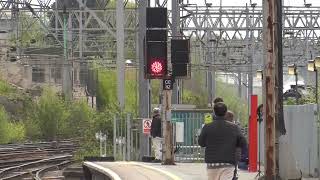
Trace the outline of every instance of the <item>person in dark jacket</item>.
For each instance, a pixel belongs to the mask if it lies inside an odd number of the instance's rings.
[[[153,162],[161,162],[162,156],[162,151],[161,153],[162,147],[162,129],[160,113],[160,109],[158,108],[154,108],[153,111],[153,116],[151,126],[151,132],[150,132],[153,139],[152,140],[152,146],[154,151],[155,157],[155,161]]]
[[[248,147],[246,146],[241,147],[243,148],[237,148],[236,152],[238,164],[239,169],[247,170],[248,168]],[[234,119],[234,115],[232,111],[227,111],[226,116],[225,114],[225,119],[230,122],[236,124],[240,129],[241,131],[241,126],[240,122],[236,122]]]
[[[151,135],[153,138],[157,137],[161,137],[161,124],[160,109],[158,108],[154,108],[153,112],[153,116],[151,126]]]
[[[208,180],[223,180],[232,179],[234,175],[234,167],[237,161],[236,156],[236,149],[241,148],[247,145],[246,139],[242,134],[240,128],[236,124],[226,121],[224,117],[227,111],[227,106],[223,103],[219,102],[214,105],[215,121],[204,126],[199,137],[198,142],[201,147],[205,147],[205,161],[207,164]]]

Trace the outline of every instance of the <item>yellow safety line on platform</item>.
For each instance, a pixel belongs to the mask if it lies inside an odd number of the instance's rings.
[[[144,168],[152,170],[157,171],[171,178],[173,179],[171,180],[182,180],[182,179],[175,175],[167,171],[160,169],[159,169],[155,167],[149,166],[144,164],[133,162],[126,162],[129,164],[140,166]]]

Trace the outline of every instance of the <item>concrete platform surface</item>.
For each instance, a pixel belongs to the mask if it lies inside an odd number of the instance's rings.
[[[122,180],[145,180],[149,179],[156,180],[207,180],[206,165],[202,163],[179,163],[173,166],[162,165],[159,163],[152,163],[130,162],[95,162],[95,164],[99,165],[112,171],[119,175]],[[238,171],[239,176],[239,180],[254,180],[257,173],[250,173],[246,171],[242,171]]]

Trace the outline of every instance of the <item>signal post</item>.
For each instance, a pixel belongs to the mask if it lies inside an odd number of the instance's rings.
[[[150,79],[163,79],[163,83],[164,87],[163,89],[162,120],[162,126],[164,141],[162,150],[162,154],[163,164],[168,165],[174,165],[173,147],[172,124],[170,123],[171,115],[171,99],[172,87],[173,83],[171,78],[167,78],[168,61],[167,48],[167,9],[162,7],[150,8],[150,7],[146,9],[146,25],[147,29],[146,34],[146,44],[145,42],[146,53],[144,70],[145,74],[145,78]]]
[[[174,165],[174,153],[173,148],[174,150],[173,143],[173,127],[171,121],[171,101],[173,85],[174,81],[171,77],[166,77],[168,78],[163,79],[163,112],[163,117],[162,115],[163,123],[163,134],[164,138],[163,159],[163,164],[166,165]]]
[[[190,60],[189,56],[190,52],[190,44],[189,39],[184,39],[181,37],[172,37],[171,42],[171,61],[172,73],[168,74],[167,36],[167,9],[162,7],[148,7],[146,10],[146,23],[147,31],[146,29],[145,52],[146,52],[145,56],[144,71],[146,79],[162,79],[163,81],[162,122],[164,142],[163,151],[163,165],[174,165],[173,126],[171,122],[171,99],[174,80],[178,78],[183,78],[190,77]]]

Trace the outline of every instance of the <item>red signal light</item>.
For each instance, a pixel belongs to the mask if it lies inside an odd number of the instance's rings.
[[[159,41],[161,42],[155,41],[149,41],[151,42],[147,42],[146,51],[145,71],[145,78],[148,79],[163,79],[167,74],[167,45],[166,41]]]
[[[161,73],[163,69],[163,66],[160,61],[154,61],[151,65],[151,69],[152,73],[157,74]]]
[[[157,78],[164,76],[166,73],[166,60],[164,58],[154,57],[155,58],[151,58],[149,62],[151,62],[148,65],[148,72],[149,72],[151,76],[155,77],[159,77]]]

